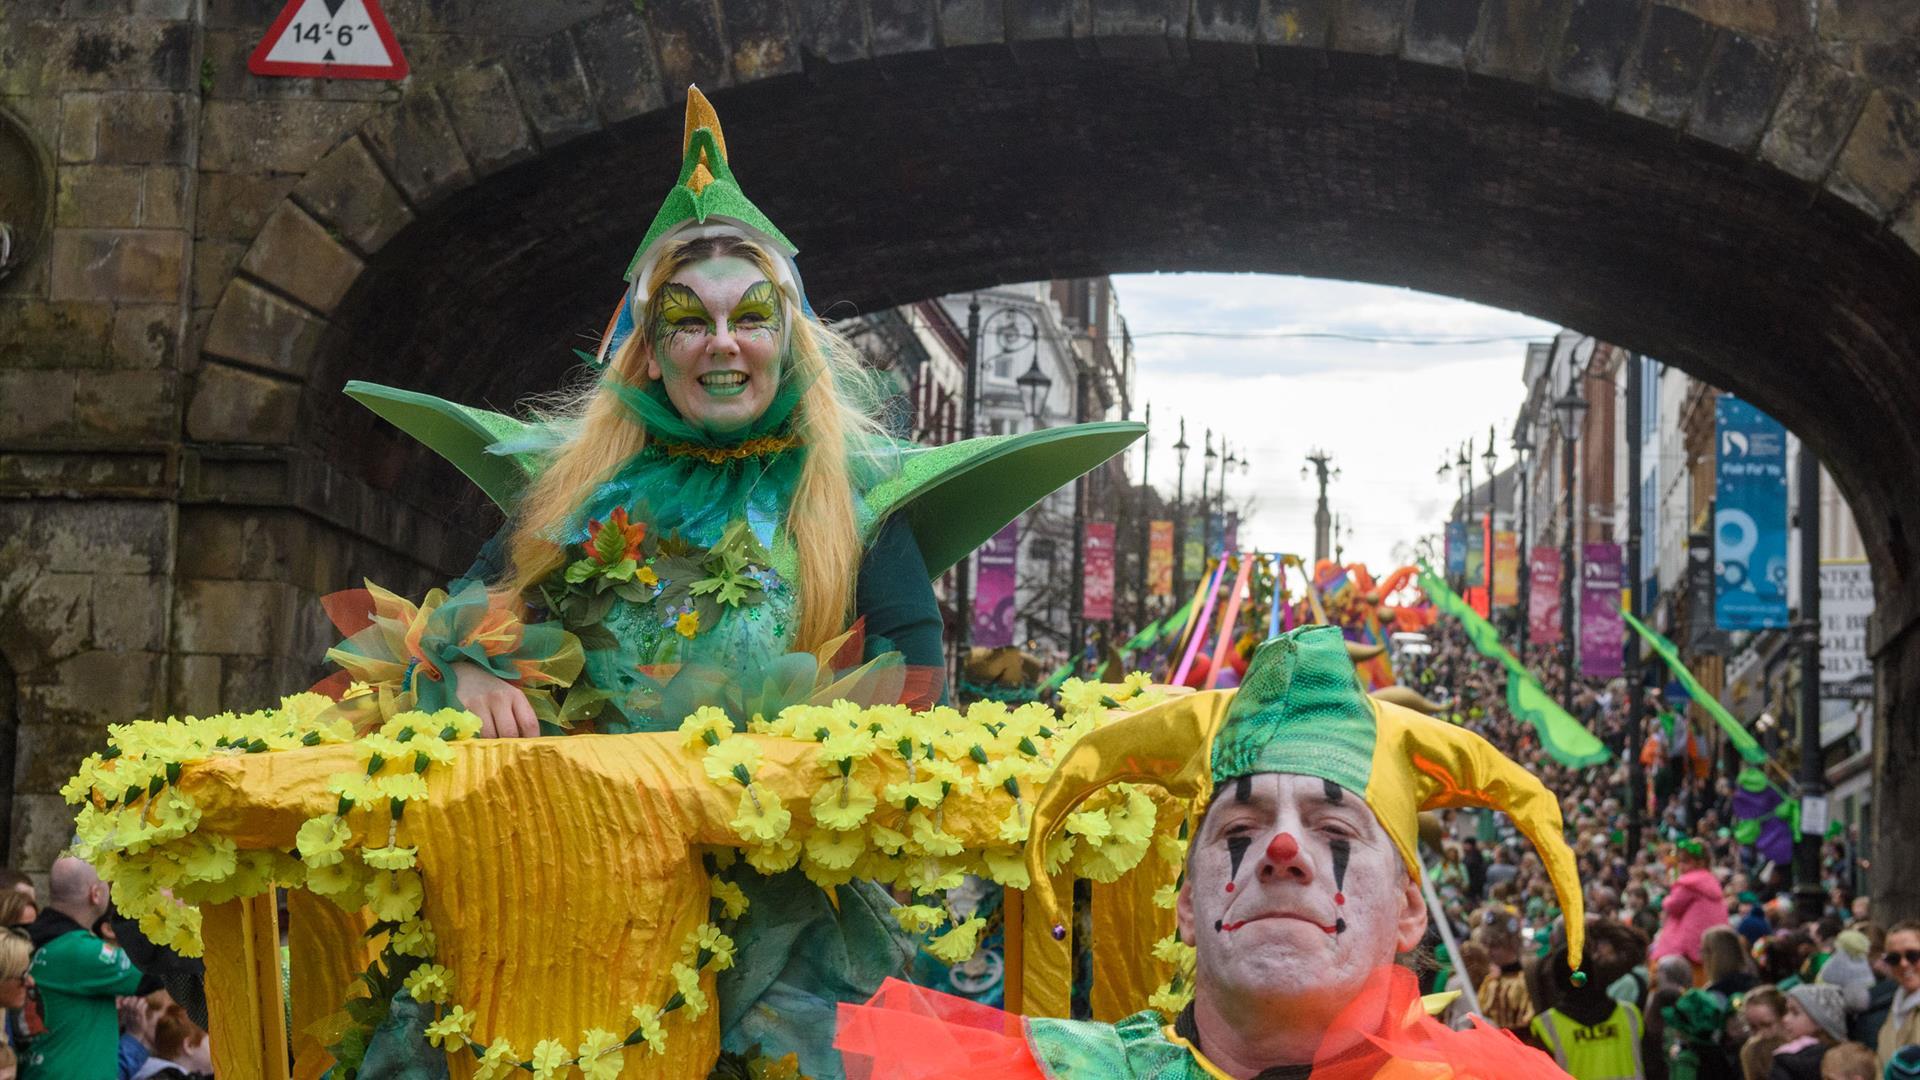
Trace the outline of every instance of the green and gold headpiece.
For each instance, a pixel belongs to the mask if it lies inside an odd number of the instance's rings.
[[[1305,626],[1267,641],[1254,653],[1241,688],[1176,697],[1093,730],[1065,754],[1036,802],[1026,856],[1034,881],[1044,881],[1046,841],[1084,799],[1113,782],[1154,782],[1179,797],[1204,801],[1215,787],[1239,777],[1272,772],[1319,777],[1361,794],[1417,881],[1423,871],[1418,852],[1420,811],[1479,806],[1505,811],[1531,840],[1545,865],[1566,916],[1570,965],[1579,967],[1583,951],[1584,907],[1574,856],[1565,842],[1558,800],[1539,780],[1475,733],[1365,692],[1338,627]],[[1051,908],[1052,890],[1041,888],[1037,896],[1056,926],[1061,921]]]

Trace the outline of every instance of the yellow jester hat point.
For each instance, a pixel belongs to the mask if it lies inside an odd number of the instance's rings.
[[[1393,702],[1369,697],[1362,688],[1339,628],[1315,624],[1271,639],[1255,651],[1240,690],[1193,694],[1160,703],[1089,732],[1067,751],[1036,801],[1026,858],[1034,882],[1044,881],[1046,843],[1080,802],[1113,782],[1150,782],[1181,798],[1200,799],[1226,780],[1266,772],[1316,776],[1361,793],[1417,880],[1422,871],[1418,848],[1420,811],[1478,806],[1505,811],[1535,846],[1548,872],[1566,917],[1570,966],[1578,970],[1583,954],[1584,908],[1574,857],[1565,842],[1558,800],[1539,780],[1476,734]],[[1039,889],[1037,898],[1058,937],[1065,927],[1049,889]]]

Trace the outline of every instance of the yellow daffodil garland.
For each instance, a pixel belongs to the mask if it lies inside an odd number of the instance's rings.
[[[630,1046],[664,1054],[673,1013],[696,1019],[712,1007],[700,975],[732,965],[735,945],[724,929],[747,910],[746,893],[718,873],[734,861],[732,848],[703,855],[711,887],[708,919],[684,940],[667,1001],[633,1005],[626,1035],[598,1028],[520,1050],[502,1038],[483,1044],[474,1032],[475,1013],[450,1000],[456,979],[436,962],[435,932],[422,913],[427,885],[416,866],[416,848],[402,844],[407,804],[426,800],[428,772],[453,760],[452,743],[477,733],[478,719],[458,710],[401,713],[357,740],[330,698],[301,693],[266,711],[114,726],[107,751],[89,757],[61,793],[76,805],[77,850],[113,884],[118,903],[154,940],[188,955],[200,955],[199,905],[255,896],[277,887],[305,887],[350,911],[371,910],[386,943],[365,976],[374,993],[347,1011],[364,1035],[401,988],[432,1016],[425,1034],[448,1053],[470,1052],[480,1080],[516,1075],[614,1080]],[[892,913],[940,959],[957,965],[975,953],[984,919],[955,921],[939,895],[973,873],[1010,888],[1029,888],[1022,852],[1030,823],[1029,797],[1050,775],[1055,748],[1069,745],[1114,707],[1151,704],[1147,676],[1136,674],[1117,686],[1069,680],[1061,690],[1062,711],[992,702],[916,713],[902,706],[794,706],[771,719],[755,716],[743,733],[723,711],[703,707],[685,720],[679,732],[713,783],[740,790],[732,825],[746,863],[766,875],[797,866],[826,890],[859,877],[879,881],[915,898]],[[229,837],[199,834],[199,809],[174,786],[186,764],[218,757],[351,742],[361,767],[329,778],[336,806],[299,827],[295,852],[239,851]],[[1074,812],[1047,852],[1049,868],[1109,883],[1134,868],[1155,844],[1156,803],[1142,791],[1119,784]],[[754,781],[763,753],[751,733],[816,743],[820,778],[803,821]],[[1002,822],[994,841],[971,849],[944,825],[956,798],[975,814],[984,806]],[[1177,942],[1163,941],[1154,954],[1186,973],[1192,961]],[[1159,837],[1159,855],[1176,864],[1185,858],[1182,838]],[[1153,998],[1164,1010],[1181,998],[1181,974]],[[335,1054],[357,1065],[365,1037]]]

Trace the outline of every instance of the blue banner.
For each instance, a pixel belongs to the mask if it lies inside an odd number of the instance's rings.
[[[1753,406],[1724,393],[1716,401],[1716,490],[1714,542],[1716,626],[1730,631],[1787,627],[1787,496],[1786,433],[1783,426]]]
[[[1448,576],[1457,578],[1465,573],[1467,536],[1465,522],[1451,521],[1446,524],[1446,571]]]

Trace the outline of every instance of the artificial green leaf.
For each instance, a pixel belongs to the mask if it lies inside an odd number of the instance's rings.
[[[596,564],[590,559],[580,559],[570,564],[566,569],[564,579],[567,584],[577,584],[586,580],[596,572],[597,568]]]

